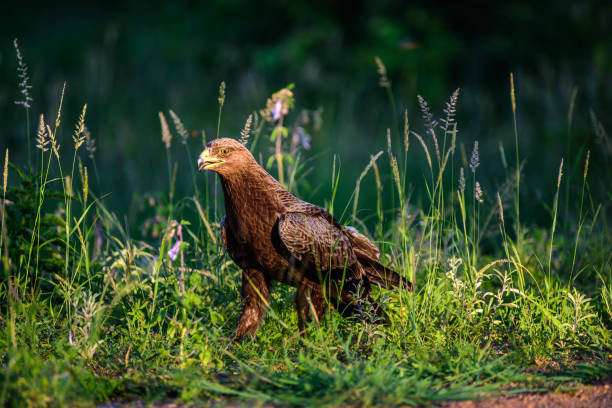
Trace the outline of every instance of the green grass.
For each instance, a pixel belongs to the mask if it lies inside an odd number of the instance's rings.
[[[420,99],[425,125],[422,135],[410,129],[406,114],[402,145],[391,144],[400,121],[391,122],[386,155],[374,155],[361,173],[352,197],[337,197],[342,167],[334,161],[327,206],[341,222],[353,224],[377,242],[383,261],[415,282],[415,292],[375,290],[374,298],[386,309],[389,321],[383,325],[367,308],[361,322],[349,321],[331,310],[320,324],[312,323],[304,337],[298,335],[292,288],[276,285],[270,310],[255,337],[233,345],[229,339],[240,312],[240,273],[220,245],[218,220],[222,208],[216,181],[207,184],[183,161],[193,161],[186,132],[178,115],[170,113],[186,155],[173,158],[167,150],[169,189],[141,199],[128,216],[108,210],[104,196],[89,189],[87,168],[96,165],[84,123],[85,110],[75,122],[74,145],[56,146],[55,133],[68,119],[58,112],[54,130],[43,125],[39,166],[10,165],[3,186],[1,246],[3,271],[0,293],[1,406],[85,406],[106,401],[155,401],[265,403],[303,406],[429,404],[441,401],[481,398],[503,392],[553,389],[610,376],[612,304],[611,239],[606,216],[610,197],[592,197],[585,154],[564,158],[566,163],[584,165],[584,175],[575,198],[580,204],[578,216],[559,220],[559,194],[563,173],[544,175],[557,190],[550,212],[550,228],[531,226],[519,218],[519,192],[530,180],[521,176],[516,125],[516,168],[506,170],[507,179],[497,181],[498,191],[478,191],[485,176],[479,173],[480,156],[476,144],[470,163],[459,161],[455,108],[460,94],[456,91],[447,104],[444,117],[437,121],[424,99]],[[263,163],[295,193],[307,182],[309,153],[300,146],[298,131],[316,122],[316,112],[307,112],[289,121],[294,102],[291,92],[283,91],[289,111],[278,120],[265,120],[265,111],[247,125],[241,135],[270,149]],[[191,169],[194,185],[191,195],[176,198],[174,191],[178,163]],[[377,183],[377,206],[373,209],[359,207],[360,184]],[[396,119],[393,93],[382,62],[378,60],[381,83],[387,93]],[[428,162],[421,174],[407,174],[408,161],[425,156]],[[70,177],[60,169],[61,156],[74,157]],[[412,196],[414,183],[425,184],[425,198]],[[393,191],[393,202],[382,204],[382,189]],[[218,127],[225,98],[224,84],[219,99]],[[165,116],[160,113],[165,142],[169,139]],[[516,124],[516,106],[512,88],[513,119]]]

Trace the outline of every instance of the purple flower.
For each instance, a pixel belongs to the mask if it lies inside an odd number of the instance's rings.
[[[283,114],[282,109],[282,103],[281,99],[277,99],[272,110],[272,117],[274,121],[276,121],[280,119],[282,114]]]
[[[169,257],[170,257],[172,261],[176,260],[176,259],[178,255],[181,242],[180,241],[176,241],[174,245],[167,253]]]
[[[312,138],[310,134],[304,132],[303,128],[299,127],[298,134],[300,142],[302,146],[305,150],[309,150],[311,146],[310,142]]]

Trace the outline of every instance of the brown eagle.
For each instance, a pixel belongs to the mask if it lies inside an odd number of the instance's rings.
[[[296,198],[259,165],[246,147],[237,141],[229,138],[219,138],[208,143],[198,159],[198,169],[214,171],[219,174],[224,195],[226,214],[221,221],[222,236],[229,256],[242,270],[242,286],[243,310],[233,337],[238,339],[256,332],[269,304],[272,281],[279,281],[297,288],[295,303],[300,331],[304,328],[304,322],[320,318],[328,304],[335,305],[344,316],[354,315],[360,308],[359,298],[368,295],[372,283],[383,287],[402,286],[411,289],[411,285],[395,272],[381,265],[378,260],[379,251],[366,237],[353,228],[341,225],[324,209]]]

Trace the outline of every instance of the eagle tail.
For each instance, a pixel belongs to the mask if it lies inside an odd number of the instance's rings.
[[[404,288],[412,292],[413,288],[412,283],[391,269],[382,265],[376,261],[368,260],[361,260],[368,278],[371,283],[377,284],[386,289],[390,289],[396,287]]]

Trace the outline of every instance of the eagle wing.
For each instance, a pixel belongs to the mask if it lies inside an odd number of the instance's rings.
[[[353,249],[351,241],[339,225],[320,212],[291,212],[279,215],[273,231],[273,238],[279,251],[292,265],[301,269],[320,272],[344,270],[354,273],[359,271],[352,267],[357,263],[357,258]]]
[[[361,279],[366,278],[370,282],[389,288],[396,286],[402,286],[410,289],[412,285],[393,270],[380,264],[378,260],[379,251],[367,238],[352,227],[345,227],[341,225],[328,213],[316,207],[311,207],[301,211],[291,212],[279,215],[276,223],[272,232],[272,239],[275,247],[293,266],[301,269],[313,279],[318,280],[320,272],[332,272],[331,278]]]

